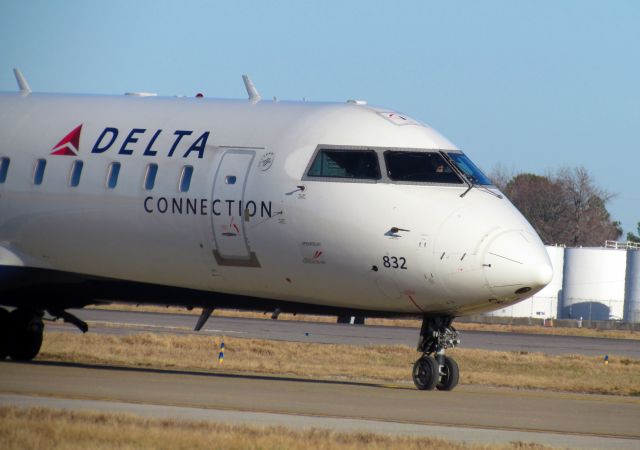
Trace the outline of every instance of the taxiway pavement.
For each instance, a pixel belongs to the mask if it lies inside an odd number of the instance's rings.
[[[2,361],[0,365],[0,404],[31,406],[40,405],[65,408],[125,411],[161,417],[177,417],[300,427],[324,427],[339,430],[361,430],[432,436],[476,442],[506,442],[518,440],[579,448],[640,448],[640,398],[615,396],[589,395],[462,386],[452,392],[420,391],[410,388],[350,382],[322,381],[283,377],[191,371],[179,371],[38,361],[29,363]]]

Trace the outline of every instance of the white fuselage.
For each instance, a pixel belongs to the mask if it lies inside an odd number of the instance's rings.
[[[393,313],[443,313],[458,315],[495,309],[530,296],[550,282],[551,266],[541,241],[524,218],[494,187],[482,188],[459,185],[391,181],[386,175],[383,153],[387,148],[426,151],[457,150],[451,143],[429,127],[389,111],[356,104],[258,102],[179,98],[4,94],[0,96],[0,157],[9,160],[6,178],[0,185],[0,265],[29,267],[230,294]],[[307,175],[314,153],[321,148],[374,149],[380,158],[381,180],[371,181],[314,178]],[[69,147],[62,138],[80,125],[78,149]],[[77,186],[71,186],[73,165],[82,160],[82,170]],[[33,184],[39,158],[46,161],[41,184]],[[145,185],[152,163],[158,165],[153,189]],[[185,165],[193,168],[188,190],[181,192],[185,175]],[[121,163],[116,184],[109,188],[114,164]]]

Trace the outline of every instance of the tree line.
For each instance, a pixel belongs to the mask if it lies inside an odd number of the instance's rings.
[[[490,176],[493,181],[529,221],[538,233],[545,244],[563,244],[569,246],[602,246],[606,240],[617,240],[622,234],[620,223],[612,219],[606,207],[608,201],[612,199],[613,195],[597,185],[592,177],[584,167],[568,168],[561,168],[544,175],[525,173],[510,175],[498,166]],[[638,238],[632,232],[628,235]],[[640,235],[640,222],[638,231]]]

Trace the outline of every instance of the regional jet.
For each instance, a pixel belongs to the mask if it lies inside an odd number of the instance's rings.
[[[502,308],[533,295],[549,283],[553,272],[545,248],[531,225],[464,153],[431,127],[391,109],[374,107],[356,99],[341,103],[292,102],[262,99],[252,82],[244,76],[248,99],[240,100],[156,96],[145,92],[118,96],[34,94],[21,72],[14,70],[20,91],[0,94],[0,300],[0,357],[28,361],[38,355],[43,337],[43,319],[62,319],[87,332],[87,324],[66,310],[115,301],[203,308],[195,329],[200,329],[215,308],[318,314],[367,317],[421,316],[423,320],[417,348],[421,355],[412,369],[416,388],[450,390],[459,382],[458,364],[444,352],[460,342],[452,323],[455,317]]]

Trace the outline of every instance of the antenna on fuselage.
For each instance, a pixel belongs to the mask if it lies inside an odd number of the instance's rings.
[[[249,97],[249,101],[252,103],[256,103],[260,101],[261,100],[261,96],[257,90],[255,86],[251,80],[248,75],[242,75],[246,90]]]
[[[28,83],[22,73],[18,68],[14,68],[13,70],[19,87],[22,94],[28,94],[32,92],[30,87]]]

